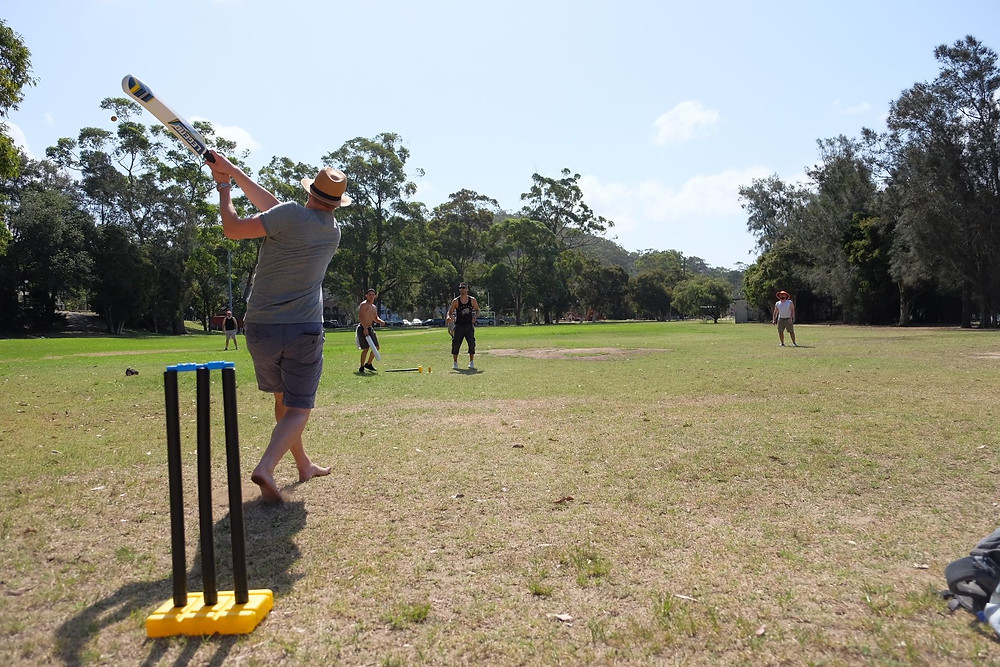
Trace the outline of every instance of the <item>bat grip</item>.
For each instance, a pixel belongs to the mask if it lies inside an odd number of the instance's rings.
[[[206,150],[203,156],[205,158],[206,162],[214,163],[216,161],[214,156],[208,151]]]

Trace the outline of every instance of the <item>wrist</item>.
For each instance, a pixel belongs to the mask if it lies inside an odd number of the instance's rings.
[[[218,191],[229,190],[231,187],[231,183],[227,182],[223,183],[219,183],[217,182],[215,187]]]

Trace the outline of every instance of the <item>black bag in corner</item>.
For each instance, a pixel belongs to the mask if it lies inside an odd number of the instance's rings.
[[[949,588],[941,594],[948,600],[950,611],[961,607],[983,620],[983,611],[1000,581],[1000,527],[991,534],[980,541],[968,556],[952,562],[945,568],[945,577]]]

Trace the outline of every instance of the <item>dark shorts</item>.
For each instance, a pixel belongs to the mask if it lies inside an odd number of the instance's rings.
[[[475,325],[456,325],[452,342],[452,354],[456,355],[459,353],[463,339],[468,342],[468,354],[474,354],[476,346],[475,335]]]
[[[366,333],[360,323],[356,328],[356,340],[358,348],[364,350],[370,347],[366,338]],[[370,337],[376,349],[379,349],[379,342],[376,333],[372,327],[367,333],[367,336]]]
[[[283,393],[283,403],[286,407],[313,409],[315,402],[315,397],[323,367],[323,347],[325,337],[322,323],[277,324],[259,324],[247,323],[245,331],[245,344],[253,360],[259,389],[267,393]]]

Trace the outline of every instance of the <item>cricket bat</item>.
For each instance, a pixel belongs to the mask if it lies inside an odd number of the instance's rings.
[[[175,112],[154,94],[148,86],[132,75],[126,75],[122,81],[122,87],[125,92],[154,116],[191,151],[197,156],[210,162],[215,162],[214,157],[209,153],[204,137],[186,120]]]
[[[368,343],[369,347],[374,354],[376,360],[381,361],[381,357],[379,352],[369,335],[366,335],[365,337]]]

